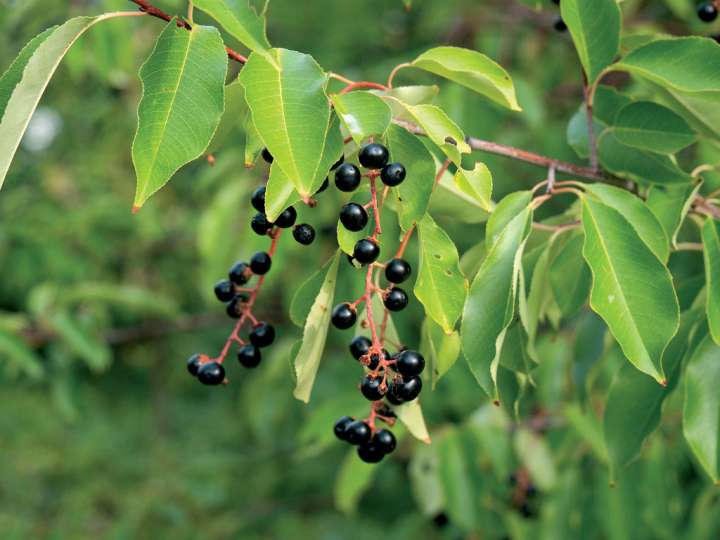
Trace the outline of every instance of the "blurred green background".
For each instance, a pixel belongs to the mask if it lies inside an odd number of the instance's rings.
[[[115,20],[92,29],[72,50],[45,95],[0,195],[0,539],[294,539],[575,538],[719,538],[719,496],[688,458],[673,416],[652,440],[644,460],[623,473],[616,488],[610,489],[595,424],[568,404],[579,390],[572,383],[570,363],[593,345],[573,332],[540,341],[544,359],[536,389],[518,421],[489,405],[462,362],[422,401],[437,450],[403,437],[399,451],[377,468],[363,466],[330,433],[334,419],[367,407],[355,387],[361,374],[345,350],[347,337],[333,330],[310,406],[293,399],[289,349],[302,333],[286,316],[294,289],[332,254],[340,194],[330,189],[317,210],[300,212],[320,232],[320,241],[305,249],[284,237],[257,312],[278,327],[280,338],[258,370],[245,371],[230,363],[230,386],[206,389],[185,373],[185,358],[194,352],[217,353],[231,326],[212,296],[212,286],[237,258],[246,258],[267,243],[249,231],[249,193],[264,180],[265,168],[244,169],[242,133],[232,134],[217,150],[214,168],[201,161],[185,168],[135,216],[129,214],[135,182],[129,155],[140,89],[136,73],[162,27],[161,20],[145,19]],[[311,53],[324,68],[357,79],[384,81],[391,67],[434,45],[451,44],[478,49],[504,64],[515,80],[525,113],[510,115],[455,86],[442,87],[440,101],[467,133],[570,160],[577,159],[565,141],[566,122],[582,101],[580,70],[569,37],[551,29],[557,11],[553,3],[473,0],[416,0],[408,12],[400,0],[271,0],[268,33],[272,44]],[[4,70],[26,41],[41,30],[73,16],[135,7],[123,0],[0,0],[0,64]],[[713,30],[694,21],[692,0],[637,2],[625,1],[626,27],[638,32],[707,33]],[[494,172],[497,196],[537,182],[544,172],[500,158],[480,155]],[[521,513],[511,475],[519,469],[537,471],[540,492]],[[416,308],[396,318],[404,342],[418,347],[421,315]],[[482,237],[464,224],[444,219],[440,208],[437,216],[464,251]],[[344,262],[338,298],[350,297],[359,277]],[[595,379],[605,388],[621,359],[611,351]],[[440,501],[432,472],[438,469],[451,488]],[[396,83],[428,83],[434,79],[404,71]],[[184,2],[156,2],[171,13],[184,13]],[[582,322],[591,330],[598,321],[589,315]]]

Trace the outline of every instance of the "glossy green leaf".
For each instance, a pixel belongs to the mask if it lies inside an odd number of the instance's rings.
[[[224,109],[221,120],[214,135],[212,140],[207,149],[207,153],[213,153],[222,148],[223,144],[227,142],[228,139],[240,126],[237,118],[247,118],[249,114],[244,96],[244,90],[241,84],[237,80],[225,86]],[[255,158],[249,161],[251,166],[254,162]],[[262,149],[260,148],[257,153]]]
[[[699,183],[695,185],[675,186],[668,186],[654,185],[648,190],[646,204],[659,220],[665,231],[667,236],[671,241],[674,246],[677,242],[677,236],[682,224],[690,209],[692,203],[702,184]]]
[[[476,201],[485,210],[489,212],[493,210],[494,204],[491,199],[493,186],[492,175],[490,171],[484,163],[476,162],[474,170],[466,170],[459,167],[455,175],[454,181],[459,190]]]
[[[404,164],[407,172],[406,178],[400,185],[395,188],[399,203],[399,217],[401,226],[405,231],[425,215],[433,188],[436,168],[432,156],[420,140],[414,135],[396,125],[391,125],[388,129],[387,141],[392,160]]]
[[[368,464],[359,459],[354,447],[347,454],[336,477],[334,492],[334,499],[336,508],[341,511],[347,514],[351,514],[355,512],[361,497],[370,487],[377,471],[379,466],[378,464]]]
[[[613,66],[613,70],[623,70],[648,79],[667,88],[689,93],[710,92],[720,92],[720,70],[713,68],[720,65],[720,46],[712,39],[697,37],[683,37],[653,41],[632,51]]]
[[[380,97],[368,92],[352,92],[348,94],[333,94],[331,98],[338,116],[345,127],[358,145],[364,140],[371,136],[384,136],[392,118],[390,107]]]
[[[607,169],[615,174],[641,183],[666,184],[688,183],[692,181],[692,177],[680,168],[672,158],[666,155],[630,147],[620,142],[612,128],[602,133],[598,140],[598,154],[601,164]]]
[[[585,185],[585,190],[600,200],[604,204],[613,208],[631,223],[637,233],[654,254],[662,261],[666,263],[669,256],[669,240],[662,225],[653,213],[641,199],[626,190],[606,184],[597,183]]]
[[[589,269],[582,256],[582,250],[584,239],[583,234],[578,234],[571,237],[560,249],[550,263],[549,280],[552,290],[553,297],[563,315],[568,316],[574,315],[587,301],[592,282],[592,276]]]
[[[439,93],[439,87],[436,85],[415,85],[411,86],[396,86],[390,89],[384,90],[371,90],[371,92],[379,96],[386,96],[396,98],[395,102],[390,100],[390,104],[400,102],[404,104],[411,105],[427,104],[432,103]]]
[[[462,311],[466,296],[466,282],[459,267],[459,255],[454,243],[450,238],[434,221],[428,213],[417,223],[420,252],[418,274],[414,289],[415,296],[419,299],[425,308],[426,314],[439,324],[447,334],[451,334]]]
[[[702,228],[703,249],[707,292],[706,310],[710,333],[716,344],[720,345],[720,222],[716,221],[711,218],[707,218]]]
[[[697,135],[682,117],[668,108],[653,102],[641,101],[629,104],[620,110],[614,124],[614,134],[618,141],[625,145],[652,152],[668,154],[673,154],[694,143],[697,139]]]
[[[4,368],[7,363],[31,379],[38,380],[42,378],[44,374],[44,369],[39,356],[19,337],[11,333],[0,329],[0,365]]]
[[[272,49],[269,57],[253,53],[239,75],[239,79],[245,88],[246,100],[251,111],[254,124],[263,143],[274,157],[274,161],[292,181],[296,190],[303,198],[309,197],[320,187],[332,164],[338,159],[341,150],[329,153],[326,146],[336,138],[329,135],[332,127],[328,100],[325,94],[327,76],[311,56],[286,49]]]
[[[616,0],[563,0],[560,5],[562,19],[568,27],[587,78],[593,84],[602,71],[612,63],[619,50],[621,25],[621,13]]]
[[[529,205],[532,199],[532,193],[529,191],[518,191],[510,194],[506,196],[499,202],[489,218],[486,229],[485,242],[488,250],[494,245],[507,224],[511,221]]]
[[[193,0],[194,6],[207,13],[222,25],[225,30],[249,49],[266,55],[270,46],[266,36],[266,24],[265,17],[257,14],[254,8],[249,5],[247,0]]]
[[[197,25],[190,32],[171,21],[160,35],[151,54],[140,70],[140,75],[143,85],[143,95],[138,108],[138,125],[132,147],[132,155],[137,177],[137,185],[134,203],[136,209],[140,207],[171,178],[179,168],[202,155],[210,143],[219,124],[224,108],[224,86],[228,61],[220,33],[213,27]]]
[[[476,51],[455,47],[442,46],[428,50],[413,61],[412,65],[448,79],[486,96],[495,102],[512,110],[519,111],[521,110],[516,98],[514,85],[508,73],[499,65],[486,56]]]
[[[98,22],[127,14],[125,13],[108,13],[95,17],[76,17],[59,26],[48,29],[31,40],[25,47],[0,79],[0,188],[1,188],[21,140],[45,90],[61,61],[70,48],[83,33]]]
[[[289,315],[292,322],[299,327],[304,327],[308,316],[326,280],[329,271],[335,263],[337,257],[331,257],[321,268],[316,271],[301,284],[297,289],[291,301]]]
[[[434,389],[437,383],[450,369],[455,363],[459,357],[461,352],[461,340],[457,330],[448,336],[441,327],[430,318],[426,318],[423,322],[422,330],[423,344],[422,351],[429,363],[431,374],[432,388]]]
[[[473,281],[465,304],[462,321],[461,334],[464,355],[476,379],[485,392],[497,400],[496,376],[498,360],[505,332],[514,315],[518,281],[524,244],[529,233],[532,220],[532,210],[528,206],[512,219],[504,228],[493,245]]]
[[[628,364],[622,365],[615,377],[608,393],[603,422],[605,444],[614,467],[620,469],[637,457],[645,440],[656,429],[660,422],[663,403],[673,390],[679,380],[682,360],[688,349],[690,333],[699,319],[699,311],[683,313],[680,329],[669,345],[663,359],[663,366],[668,377],[668,386],[664,388]]]
[[[605,321],[629,361],[641,371],[655,378],[658,382],[665,383],[666,379],[662,365],[662,357],[666,347],[677,331],[679,323],[679,307],[669,271],[644,243],[628,220],[619,212],[608,206],[584,196],[582,218],[585,235],[583,254],[593,274],[593,283],[589,304]]]
[[[306,318],[301,346],[294,360],[295,371],[297,378],[297,382],[293,395],[298,399],[305,402],[309,402],[311,392],[323,352],[324,352],[337,279],[337,274],[340,257],[339,251],[334,256],[328,268],[321,288]],[[298,308],[293,318],[298,318]]]
[[[272,222],[275,221],[284,210],[301,200],[300,196],[295,189],[294,184],[290,178],[286,176],[282,168],[274,162],[270,165],[270,174],[266,185],[265,204],[265,211],[267,219]]]
[[[428,444],[432,442],[426,426],[422,410],[418,399],[398,406],[392,407],[398,418],[414,437]]]
[[[429,212],[437,218],[447,218],[464,223],[483,223],[489,218],[490,213],[484,209],[480,202],[460,189],[456,183],[454,177],[450,172],[446,171],[441,177],[439,183],[436,184],[436,188],[433,192],[429,208]]]
[[[700,343],[689,359],[685,373],[685,399],[683,413],[683,432],[691,450],[706,472],[716,483],[720,481],[720,396],[716,383],[720,378],[720,349],[708,335]]]

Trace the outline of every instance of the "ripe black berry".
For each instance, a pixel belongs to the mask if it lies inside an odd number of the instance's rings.
[[[376,353],[374,353],[369,356],[368,363],[366,367],[371,370],[373,371],[377,370],[378,367],[380,363],[380,355]]]
[[[266,187],[262,186],[256,189],[253,193],[251,197],[251,204],[258,212],[265,213],[265,201]]]
[[[330,178],[326,177],[319,189],[315,192],[316,195],[325,191],[329,186],[329,179]]]
[[[390,163],[383,168],[381,172],[381,179],[384,184],[391,187],[397,186],[402,183],[406,176],[406,169],[401,163]]]
[[[712,22],[717,19],[718,15],[718,10],[712,2],[704,2],[698,6],[697,11],[698,16],[701,21],[708,23]]]
[[[353,357],[357,360],[368,353],[372,343],[370,339],[364,336],[356,336],[351,342],[349,346],[350,351]]]
[[[385,276],[388,281],[392,283],[397,284],[404,282],[411,274],[411,267],[408,262],[403,259],[395,258],[388,262],[385,269]]]
[[[389,310],[395,312],[403,310],[408,305],[408,297],[404,290],[398,287],[392,287],[388,292],[384,299],[384,305]]]
[[[294,207],[291,206],[282,212],[275,221],[274,225],[281,228],[288,228],[294,225],[297,218],[297,213]]]
[[[261,322],[253,328],[249,335],[250,342],[257,347],[265,347],[271,345],[275,338],[275,331],[273,326],[267,323]]]
[[[339,439],[345,441],[347,440],[346,433],[347,428],[353,421],[352,417],[347,416],[343,416],[335,422],[333,429],[335,436]]]
[[[345,163],[339,166],[335,174],[335,182],[336,186],[340,191],[347,192],[351,192],[358,188],[361,181],[361,171],[353,164]]]
[[[251,227],[256,234],[261,235],[266,235],[269,230],[273,228],[273,224],[268,221],[264,213],[258,213],[252,218],[251,223]]]
[[[234,287],[232,283],[228,280],[222,280],[214,285],[214,292],[218,300],[223,302],[227,302],[231,300],[235,295]]]
[[[344,163],[345,157],[344,155],[340,155],[342,156],[332,165],[331,170],[335,170],[341,165]]]
[[[380,249],[377,243],[369,238],[359,240],[355,245],[353,252],[353,258],[361,264],[369,264],[375,261],[378,257],[380,253]]]
[[[225,369],[219,362],[210,362],[204,364],[199,368],[197,376],[199,381],[203,384],[212,386],[221,384],[225,378]]]
[[[252,257],[250,261],[250,268],[254,274],[260,275],[264,275],[270,270],[272,262],[271,258],[269,254],[264,252],[256,252]]]
[[[387,164],[389,157],[389,153],[387,148],[381,144],[377,143],[371,143],[362,148],[359,153],[359,160],[362,166],[369,169],[381,169]]]
[[[388,454],[392,453],[395,449],[397,444],[396,439],[392,432],[386,429],[382,429],[376,432],[372,440],[373,444],[377,446],[384,454]]]
[[[425,359],[419,352],[410,350],[404,350],[396,357],[396,363],[393,368],[404,377],[412,377],[420,374],[423,370],[425,366]]]
[[[238,362],[243,366],[247,368],[255,368],[261,363],[261,352],[254,344],[247,344],[240,348],[237,353]]]
[[[262,151],[262,158],[268,163],[272,163],[274,159],[272,155],[268,150],[269,149],[265,148]]]
[[[241,304],[247,300],[247,297],[243,295],[237,295],[226,304],[226,312],[229,317],[234,318],[240,318],[241,312]]]
[[[381,461],[385,455],[383,451],[375,444],[371,442],[371,443],[359,446],[357,450],[358,455],[363,462],[370,463],[377,463]]]
[[[405,401],[411,401],[418,397],[422,389],[422,380],[416,376],[407,378],[400,384],[397,390],[397,395]]]
[[[356,311],[347,303],[343,303],[336,306],[333,310],[331,316],[331,321],[334,326],[339,329],[347,329],[351,327],[355,324],[357,317]]]
[[[295,240],[299,243],[303,245],[311,245],[315,238],[315,230],[311,225],[307,224],[300,224],[295,227],[293,231],[293,236]]]
[[[567,26],[563,19],[562,18],[558,16],[555,20],[553,24],[553,28],[558,32],[564,32],[567,30]]]
[[[365,398],[371,401],[376,401],[382,399],[388,389],[382,387],[383,377],[380,377],[369,374],[363,378],[361,385],[361,392]]]
[[[201,355],[195,354],[188,358],[187,363],[187,370],[191,375],[196,376],[201,366]]]
[[[370,441],[372,433],[368,424],[363,421],[355,420],[348,424],[346,427],[345,433],[346,441],[354,445],[362,445],[366,444]]]
[[[236,262],[232,267],[229,272],[228,276],[230,281],[236,285],[240,286],[244,285],[248,282],[250,278],[250,274],[248,271],[248,267],[247,263],[243,262]]]
[[[402,381],[392,382],[388,385],[388,391],[385,397],[390,404],[395,405],[399,405],[403,404],[405,400],[399,395],[399,392]]]
[[[355,203],[348,203],[342,207],[339,217],[340,221],[344,227],[350,231],[357,232],[362,230],[367,226],[368,220],[368,215],[363,206]]]

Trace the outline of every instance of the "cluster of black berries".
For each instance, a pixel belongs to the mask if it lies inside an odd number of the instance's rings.
[[[396,439],[392,432],[386,429],[381,429],[374,432],[368,423],[345,415],[334,424],[334,434],[341,440],[357,446],[357,453],[361,460],[368,463],[378,463],[387,455],[394,451],[397,444]],[[379,416],[389,419],[394,417],[394,413],[387,408],[378,412]]]
[[[345,302],[334,307],[331,316],[331,321],[334,326],[339,329],[348,329],[356,324],[357,316],[356,308],[352,304]],[[411,274],[411,268],[408,262],[403,259],[396,258],[389,261],[385,266],[385,277],[391,283],[396,285],[401,283],[408,279]],[[383,301],[386,308],[390,311],[396,312],[404,309],[408,303],[408,295],[401,287],[394,286],[383,292]]]
[[[292,206],[289,207],[282,212],[274,222],[270,222],[267,218],[265,211],[265,202],[266,186],[261,186],[254,191],[251,197],[251,204],[259,212],[251,219],[251,228],[257,234],[262,236],[267,234],[275,227],[285,229],[293,227],[293,236],[296,241],[303,245],[310,245],[315,239],[315,231],[313,227],[306,223],[296,225],[297,215],[296,209]],[[263,149],[262,156],[266,162],[272,163],[273,158],[267,149]]]
[[[718,16],[718,8],[714,1],[707,1],[700,4],[697,9],[697,14],[701,21],[708,23],[712,22],[716,20]]]
[[[389,163],[389,153],[387,148],[381,144],[371,143],[361,148],[359,155],[359,162],[363,167],[372,171],[380,170],[381,181],[387,186],[394,187],[402,183],[406,176],[406,169],[401,163]],[[342,225],[347,229],[354,232],[359,232],[366,228],[369,218],[365,207],[351,202],[342,207],[339,218]],[[335,175],[335,184],[340,191],[347,192],[355,191],[361,183],[362,175],[358,167],[350,163],[344,163],[337,168]],[[354,247],[352,259],[362,265],[373,263],[379,257],[380,249],[376,241],[372,238],[365,238],[358,241]]]

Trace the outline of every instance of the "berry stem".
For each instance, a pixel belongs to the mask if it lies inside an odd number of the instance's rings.
[[[369,177],[371,196],[371,202],[373,210],[375,225],[374,231],[372,237],[373,240],[376,240],[378,235],[382,234],[380,212],[378,204],[377,188],[376,183],[377,175],[372,173]]]
[[[366,88],[373,89],[383,90],[387,90],[387,87],[381,84],[367,81],[361,81],[357,82],[353,82],[349,84],[339,92],[340,96],[346,94],[354,90]]]

